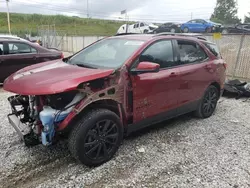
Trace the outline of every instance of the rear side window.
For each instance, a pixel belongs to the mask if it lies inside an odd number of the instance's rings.
[[[9,43],[8,46],[8,50],[9,50],[8,54],[15,54],[30,53],[37,53],[37,50],[29,45],[28,44],[20,43]]]
[[[178,43],[178,47],[180,56],[180,63],[183,64],[187,64],[199,62],[204,61],[208,57],[204,50],[196,43],[188,41],[184,41],[178,40],[177,43]]]
[[[215,44],[209,43],[204,43],[204,44],[210,51],[211,52],[217,57],[220,58],[221,57],[220,52],[218,48]]]
[[[145,61],[156,63],[160,65],[160,68],[166,68],[176,66],[176,64],[174,61],[174,57],[173,53],[172,42],[169,40],[163,40],[165,41],[160,41],[153,44],[149,47],[142,53],[139,59],[140,62]]]

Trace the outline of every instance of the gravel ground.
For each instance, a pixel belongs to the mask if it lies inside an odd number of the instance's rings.
[[[132,135],[125,139],[116,156],[109,162],[97,168],[88,168],[76,162],[70,155],[67,149],[67,143],[63,141],[59,143],[51,148],[46,148],[41,145],[32,148],[28,148],[23,145],[12,127],[8,124],[6,116],[10,112],[6,98],[9,94],[0,90],[0,118],[2,121],[0,128],[0,187],[82,187],[199,187],[217,188],[230,187],[236,188],[241,187],[250,187],[250,126],[249,122],[250,114],[250,102],[240,100],[221,98],[215,115],[208,119],[202,120],[196,119],[189,116],[183,116],[167,122],[153,126],[149,129],[144,130]]]

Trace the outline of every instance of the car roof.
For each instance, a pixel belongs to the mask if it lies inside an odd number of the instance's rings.
[[[109,38],[121,38],[133,40],[138,40],[149,41],[159,39],[165,38],[174,39],[186,39],[196,41],[202,41],[202,42],[206,41],[206,39],[200,35],[194,34],[183,34],[165,33],[161,33],[159,34],[123,34],[111,37]]]
[[[29,43],[29,41],[24,39],[13,38],[9,38],[3,37],[0,36],[0,41],[8,41],[17,42],[21,42],[19,41]]]

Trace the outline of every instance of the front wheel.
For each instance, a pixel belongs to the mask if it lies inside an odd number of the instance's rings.
[[[205,32],[207,33],[211,33],[212,32],[212,28],[211,27],[207,27],[209,28],[206,28]]]
[[[72,155],[78,160],[87,166],[98,166],[110,160],[114,155],[118,149],[120,145],[123,138],[123,131],[122,124],[119,117],[113,112],[109,110],[105,109],[97,109],[91,111],[84,116],[73,129],[69,137],[69,149]]]
[[[146,28],[143,32],[144,34],[148,33],[148,30]]]
[[[219,97],[219,92],[217,88],[215,86],[211,85],[212,86],[209,86],[205,92],[205,93],[195,113],[197,117],[202,118],[207,118],[211,116],[214,112],[216,108]]]

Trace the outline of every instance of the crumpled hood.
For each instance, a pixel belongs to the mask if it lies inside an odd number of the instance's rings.
[[[79,67],[74,65],[70,65],[65,63],[61,60],[49,61],[51,62],[42,63],[30,66],[20,70],[13,74],[5,80],[3,88],[8,91],[23,95],[42,95],[59,93],[67,91],[76,89],[79,84],[85,82],[101,78],[108,76],[113,73],[114,69],[94,69]]]

